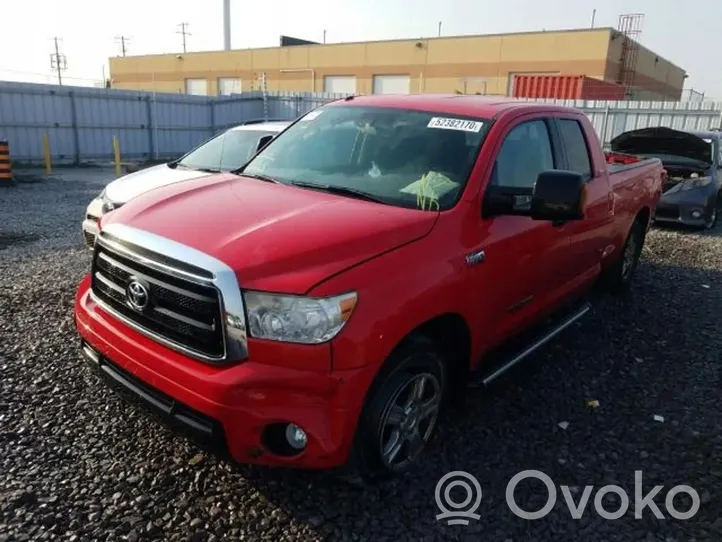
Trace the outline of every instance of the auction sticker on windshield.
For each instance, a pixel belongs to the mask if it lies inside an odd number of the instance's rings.
[[[483,122],[462,119],[446,118],[434,117],[428,123],[427,127],[434,128],[456,130],[471,132],[479,132],[483,126]]]

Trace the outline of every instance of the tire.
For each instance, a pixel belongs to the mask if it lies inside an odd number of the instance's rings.
[[[617,293],[625,291],[629,288],[638,264],[639,258],[641,254],[646,236],[645,228],[642,220],[637,218],[633,224],[625,242],[620,258],[610,267],[605,270],[602,274],[602,283],[607,290]]]
[[[432,341],[422,336],[413,336],[405,341],[393,352],[370,388],[365,404],[359,419],[349,462],[343,475],[347,480],[358,485],[390,478],[410,470],[433,437],[448,397],[447,366],[445,360]],[[420,392],[417,398],[413,392]]]

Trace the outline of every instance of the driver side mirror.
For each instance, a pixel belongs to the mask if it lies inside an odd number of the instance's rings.
[[[584,218],[586,199],[586,187],[582,175],[576,172],[559,170],[550,170],[539,174],[532,193],[529,214],[533,220],[554,221],[563,221],[580,220]]]

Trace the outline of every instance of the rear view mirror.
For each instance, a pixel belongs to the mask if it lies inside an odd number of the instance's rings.
[[[263,148],[272,140],[274,136],[272,135],[263,135],[259,140],[257,147],[257,151],[259,151]]]
[[[550,170],[539,174],[533,190],[530,207],[530,215],[533,220],[559,221],[580,220],[584,218],[585,198],[585,187],[583,176],[576,172],[557,170]]]

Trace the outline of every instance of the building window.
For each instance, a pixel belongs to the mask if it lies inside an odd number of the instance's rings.
[[[222,78],[218,78],[218,95],[223,95],[240,94],[242,91],[242,80],[238,78],[228,78],[224,77]]]
[[[186,94],[195,95],[207,95],[207,79],[185,79],[185,88]]]

